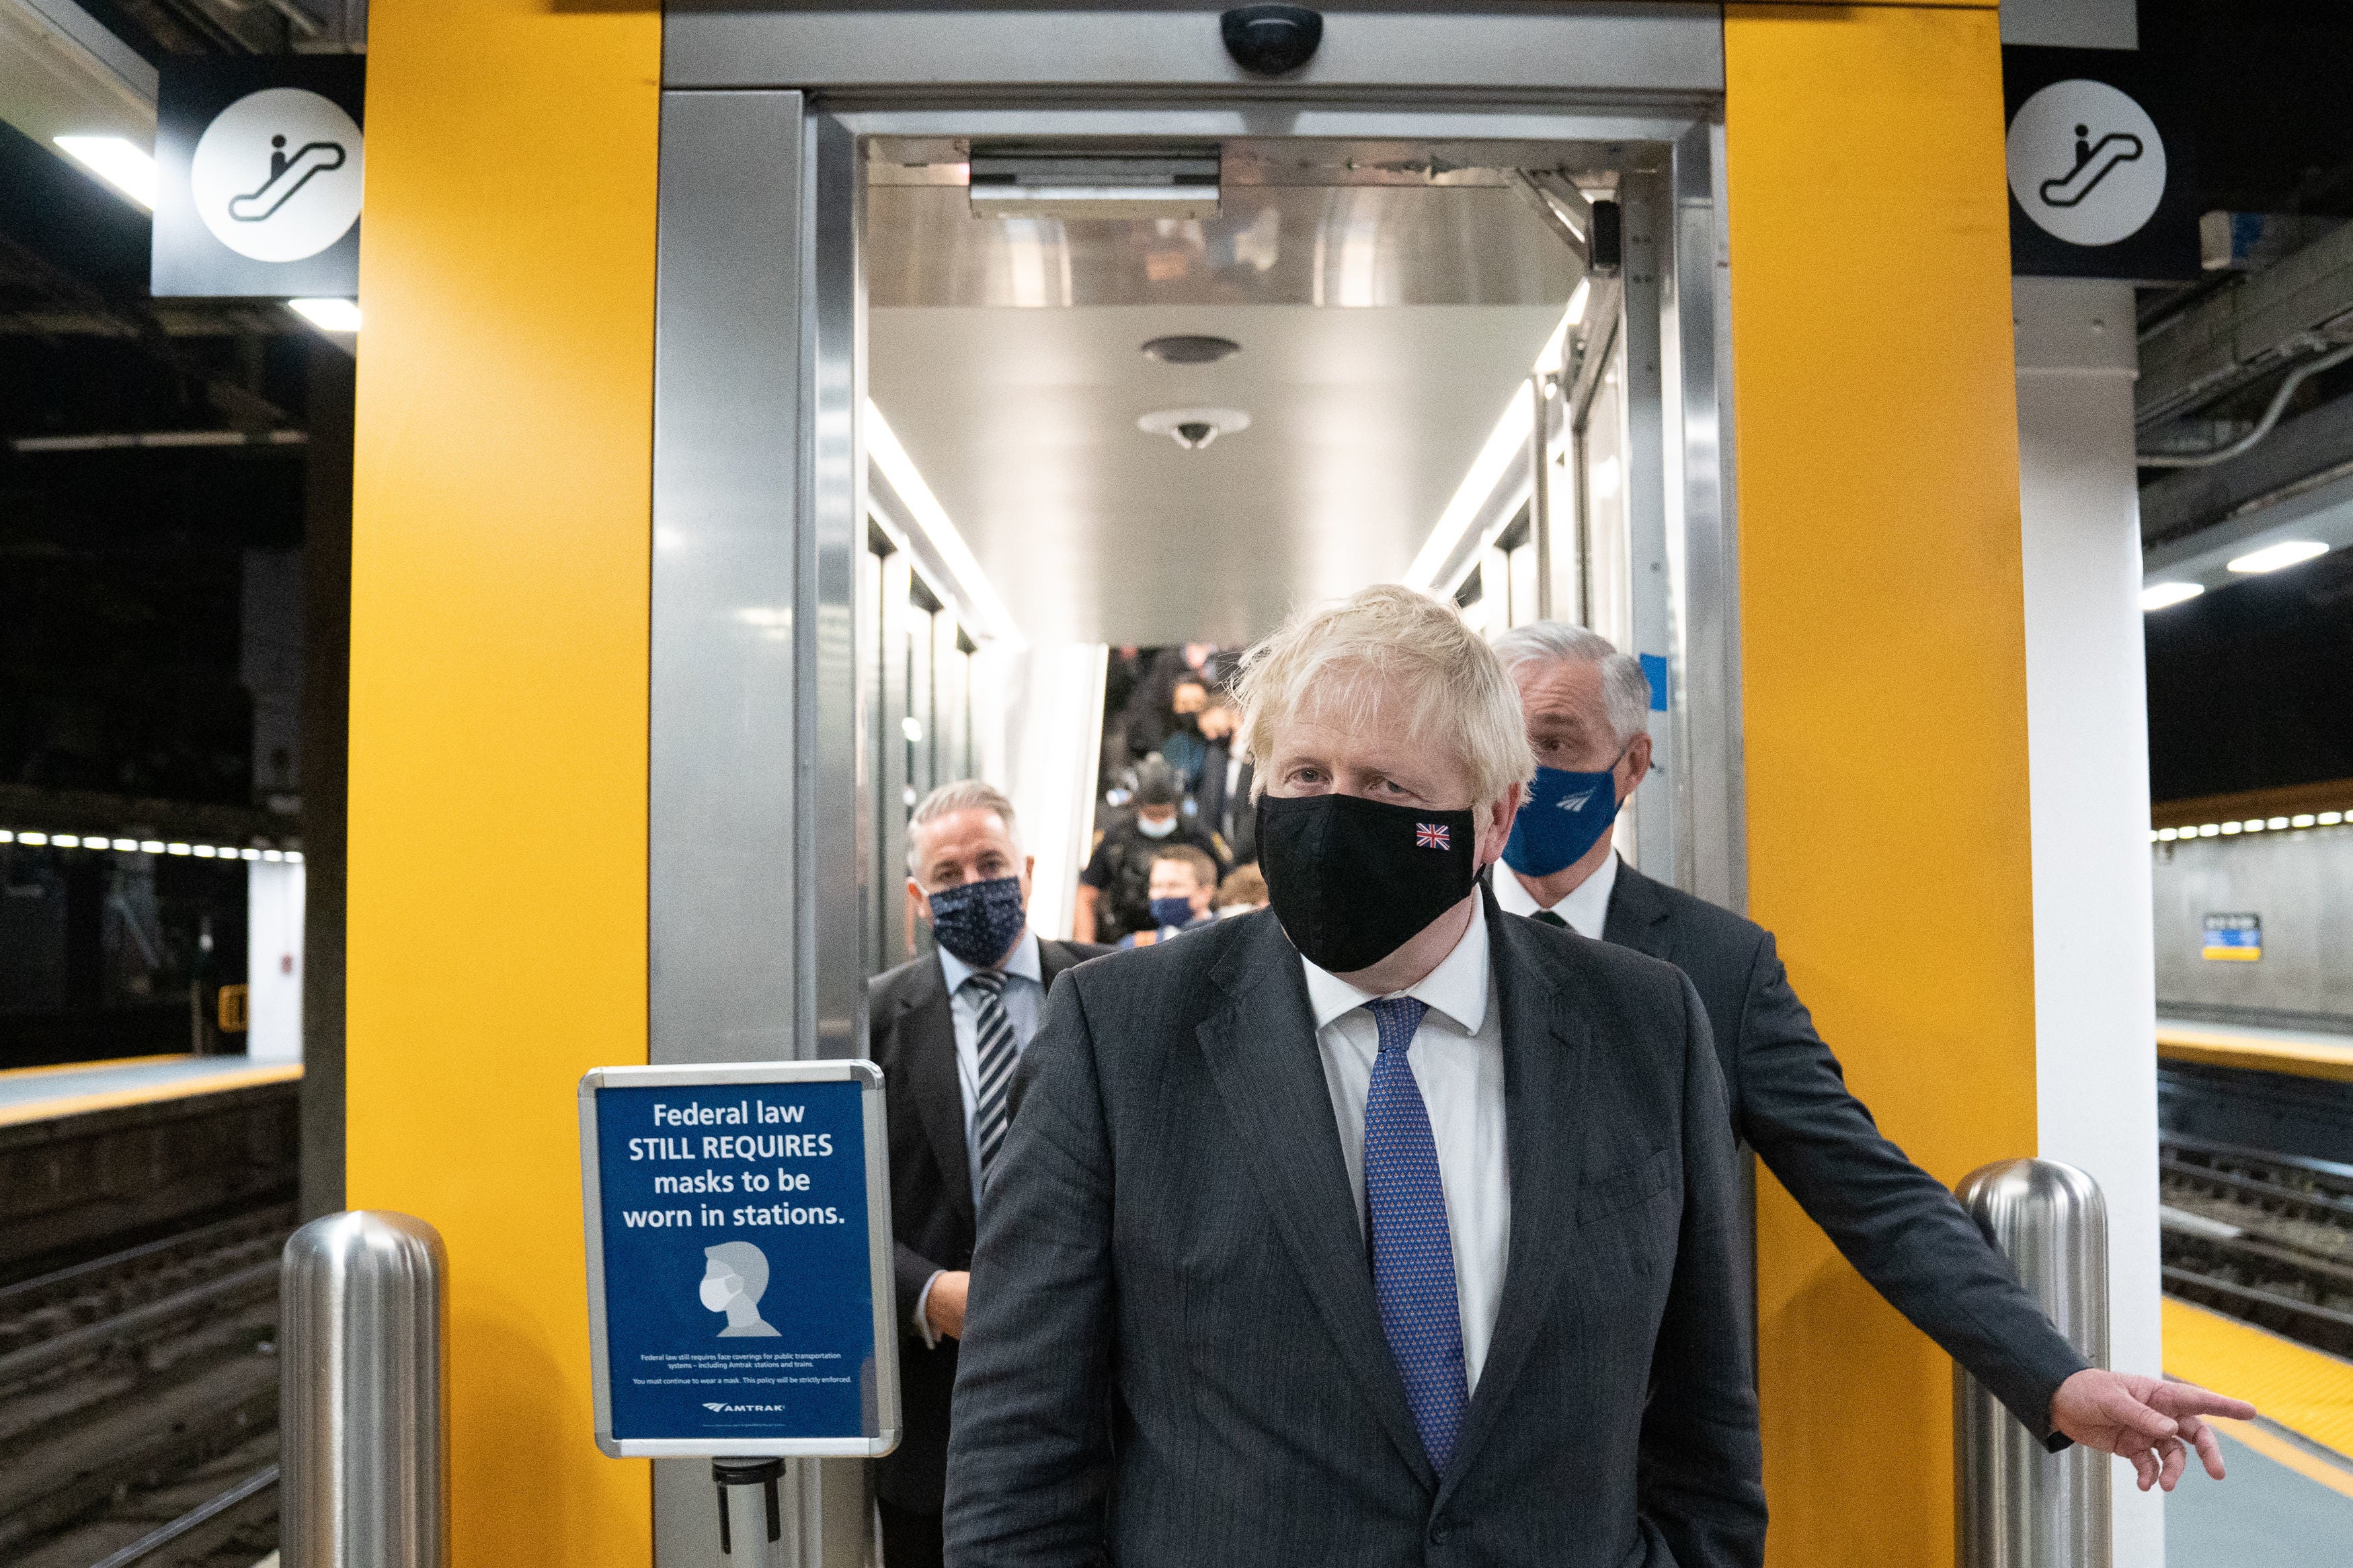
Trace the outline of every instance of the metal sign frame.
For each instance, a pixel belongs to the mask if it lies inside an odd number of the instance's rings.
[[[578,1085],[586,1261],[589,1303],[596,1443],[602,1452],[614,1458],[879,1458],[895,1449],[901,1436],[900,1394],[883,1076],[881,1068],[864,1059],[824,1059],[683,1067],[611,1067],[592,1068]],[[598,1104],[601,1089],[844,1082],[860,1085],[873,1321],[878,1431],[871,1437],[730,1440],[723,1449],[701,1439],[614,1437],[607,1310]]]

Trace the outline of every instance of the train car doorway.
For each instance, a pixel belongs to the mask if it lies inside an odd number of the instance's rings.
[[[649,922],[651,1058],[658,1062],[858,1052],[865,978],[905,955],[899,887],[907,810],[928,784],[982,771],[1012,787],[1039,865],[1039,930],[1056,931],[1093,820],[1104,645],[1254,638],[1295,603],[1398,580],[1450,596],[1492,630],[1546,616],[1585,621],[1647,660],[1661,764],[1634,806],[1632,854],[1651,872],[1736,908],[1743,899],[1721,184],[1722,37],[1715,15],[1663,6],[1465,17],[1435,52],[1386,11],[1335,17],[1333,54],[1284,82],[1249,79],[1222,51],[1214,12],[672,12],[665,24],[656,393]],[[801,1467],[804,1558],[845,1563],[863,1551],[861,1483],[831,1463]],[[707,1479],[673,1465],[657,1478],[657,1545],[665,1563],[708,1552]]]

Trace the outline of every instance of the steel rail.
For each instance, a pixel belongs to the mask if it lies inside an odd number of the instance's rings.
[[[128,1568],[195,1529],[279,1483],[280,1467],[273,1463],[241,1482],[144,1535],[93,1564],[93,1568]]]
[[[272,1258],[109,1318],[0,1355],[0,1384],[19,1382],[90,1350],[267,1283],[274,1288],[282,1268],[280,1258]]]

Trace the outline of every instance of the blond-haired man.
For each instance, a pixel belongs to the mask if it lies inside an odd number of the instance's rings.
[[[1295,617],[1245,662],[1243,727],[1260,767],[1259,844],[1272,907],[1072,971],[1056,985],[1022,1071],[1027,1089],[983,1212],[948,1470],[948,1560],[970,1564],[1455,1564],[1734,1568],[1761,1561],[1764,1519],[1752,1379],[1736,1304],[1736,1182],[1724,1094],[1699,999],[1672,966],[1501,914],[1476,879],[1501,851],[1534,764],[1509,677],[1450,606],[1391,586]]]

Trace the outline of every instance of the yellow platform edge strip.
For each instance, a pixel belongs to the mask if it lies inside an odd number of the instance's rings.
[[[215,1076],[24,1103],[0,1109],[0,1126],[16,1125],[132,1105],[187,1098],[271,1083],[299,1079],[303,1074],[300,1063],[234,1070]]]
[[[70,1072],[91,1072],[132,1066],[195,1059],[192,1053],[166,1053],[124,1058],[112,1058],[92,1061],[79,1061],[4,1069],[0,1069],[0,1084]]]
[[[2262,1070],[2338,1081],[2353,1081],[2353,1042],[2340,1047],[2320,1041],[2278,1040],[2240,1036],[2224,1031],[2160,1024],[2156,1034],[2159,1058],[2236,1068]]]
[[[2162,1302],[2163,1364],[2168,1374],[2253,1404],[2264,1418],[2353,1461],[2353,1363],[2168,1295]],[[2233,1436],[2242,1436],[2239,1423],[2228,1426]],[[2251,1438],[2248,1445],[2277,1458]]]
[[[2322,1458],[2253,1423],[2214,1417],[2211,1424],[2220,1431],[2264,1458],[2348,1498],[2353,1498],[2353,1470]]]

